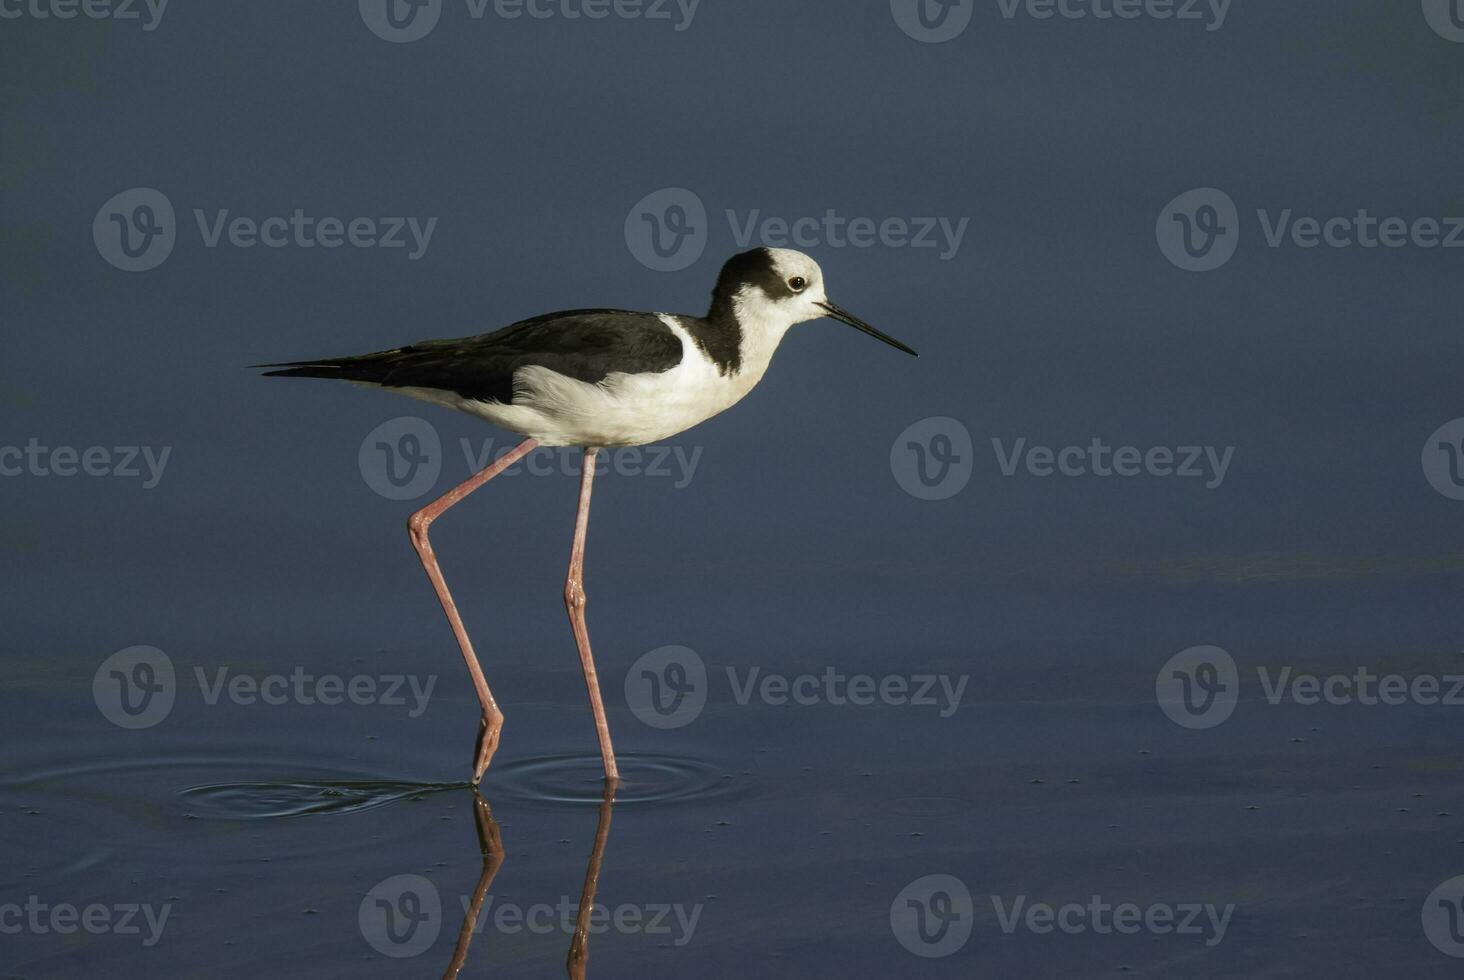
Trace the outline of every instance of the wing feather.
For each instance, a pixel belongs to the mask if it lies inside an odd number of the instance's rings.
[[[427,388],[453,392],[465,398],[513,403],[515,374],[525,366],[538,366],[587,383],[599,383],[612,373],[661,373],[678,365],[683,357],[682,342],[658,315],[628,311],[599,309],[567,311],[535,317],[487,334],[451,340],[432,340],[360,356],[268,365],[267,376],[331,378],[394,387]]]

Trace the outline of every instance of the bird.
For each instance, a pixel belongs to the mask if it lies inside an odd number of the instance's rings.
[[[388,390],[468,414],[525,437],[513,449],[408,518],[408,533],[457,641],[482,708],[471,785],[478,786],[499,745],[504,720],[436,558],[428,532],[439,517],[538,447],[583,447],[578,507],[563,597],[581,662],[607,786],[616,785],[619,774],[587,630],[583,567],[596,454],[606,448],[644,445],[670,438],[736,405],[762,380],[783,337],[795,325],[828,316],[914,357],[917,352],[829,300],[821,266],[809,255],[790,249],[762,247],[735,254],[722,265],[705,316],[604,309],[579,309],[536,316],[488,333],[456,339],[431,340],[361,355],[256,365],[268,377],[335,379]]]

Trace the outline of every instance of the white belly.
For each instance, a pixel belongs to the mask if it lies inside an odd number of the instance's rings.
[[[536,439],[545,446],[629,446],[658,442],[686,430],[738,403],[761,379],[769,362],[743,363],[739,373],[724,376],[673,316],[661,316],[683,344],[683,358],[675,368],[656,374],[612,374],[598,384],[579,381],[538,366],[524,367],[515,374],[515,404],[469,400],[449,393],[419,389],[401,389],[405,394],[453,407],[486,420],[501,427]]]

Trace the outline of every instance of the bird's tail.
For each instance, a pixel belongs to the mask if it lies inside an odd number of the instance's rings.
[[[269,364],[250,365],[251,368],[266,369],[264,377],[299,377],[332,379],[374,384],[381,384],[396,364],[398,351],[384,351],[377,353],[349,357]]]

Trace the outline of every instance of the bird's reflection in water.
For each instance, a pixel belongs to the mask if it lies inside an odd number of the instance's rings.
[[[487,802],[475,787],[472,793],[474,816],[482,860],[482,869],[458,936],[452,961],[444,975],[445,980],[456,978],[464,966],[484,900],[504,859],[500,827]]]
[[[482,869],[459,932],[452,961],[444,975],[445,980],[458,977],[466,961],[487,894],[504,860],[504,852],[500,828],[486,800],[475,787],[473,791],[473,810],[483,864]],[[597,829],[576,914],[576,923],[567,960],[567,970],[571,980],[584,980],[588,961],[588,938],[590,913],[593,907],[609,832],[614,801],[614,787],[608,784],[599,808]]]
[[[588,931],[590,910],[593,906],[606,844],[608,838],[614,799],[614,784],[607,784],[599,810],[598,823],[594,843],[589,860],[577,912],[576,925],[567,961],[568,974],[574,980],[584,980],[588,956]]]

